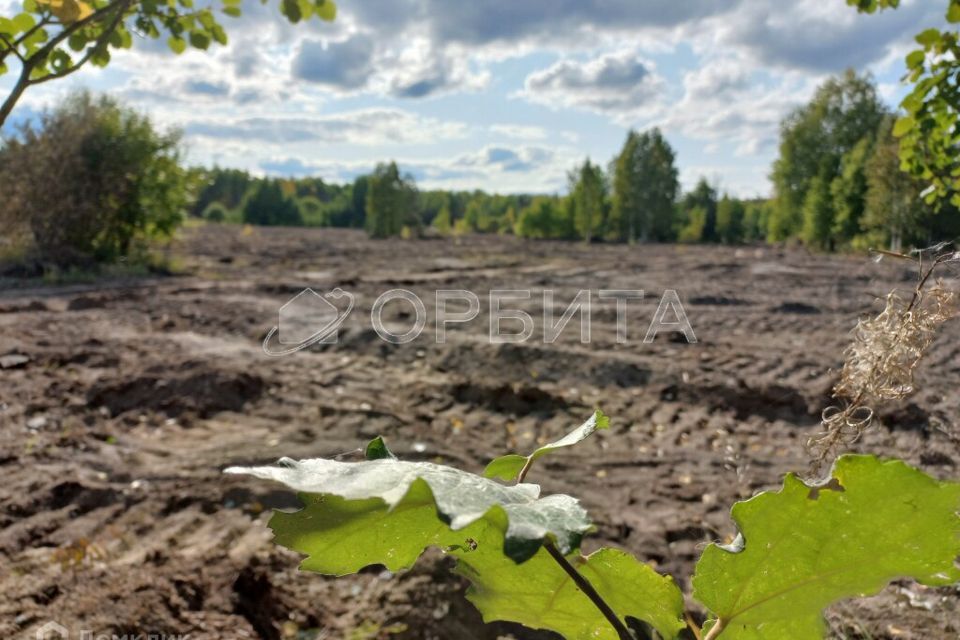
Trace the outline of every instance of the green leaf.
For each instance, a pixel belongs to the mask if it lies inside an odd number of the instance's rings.
[[[941,38],[941,34],[939,30],[935,28],[931,28],[925,30],[916,36],[916,41],[920,44],[926,47],[930,47],[939,42]]]
[[[946,16],[949,23],[956,23],[960,22],[960,3],[956,0],[951,0]]]
[[[895,137],[900,137],[910,132],[916,126],[916,120],[911,116],[906,116],[898,119],[895,124],[892,132]]]
[[[51,69],[55,73],[61,73],[69,69],[72,64],[72,59],[63,49],[56,49],[50,56],[49,61]]]
[[[187,43],[184,39],[175,36],[171,36],[168,40],[168,45],[172,51],[176,54],[181,54],[185,51],[187,47]]]
[[[305,508],[295,513],[276,512],[270,522],[277,543],[307,555],[300,568],[332,575],[347,575],[372,565],[382,565],[393,572],[411,567],[426,547],[437,547],[458,560],[456,571],[473,583],[467,595],[487,620],[507,620],[558,632],[569,638],[616,640],[617,636],[602,615],[539,544],[546,536],[541,529],[518,545],[529,552],[521,564],[510,557],[510,528],[540,527],[544,518],[580,521],[573,538],[578,538],[583,521],[576,508],[565,514],[572,499],[562,495],[521,503],[499,502],[488,508],[489,500],[466,510],[482,514],[461,527],[437,506],[445,501],[430,486],[440,484],[457,494],[449,496],[462,503],[480,487],[497,495],[528,493],[533,485],[506,487],[467,473],[426,463],[422,466],[386,458],[366,463],[335,463],[345,467],[339,493],[347,492],[349,484],[372,482],[362,465],[380,466],[375,482],[382,482],[384,488],[366,492],[382,495],[400,489],[390,469],[419,469],[432,479],[415,478],[396,502],[379,497],[352,499],[326,493],[301,493]],[[651,623],[666,639],[674,638],[682,627],[683,597],[671,578],[664,577],[624,552],[605,548],[583,559],[571,544],[566,557],[623,619],[628,616]],[[545,504],[559,498],[556,509]],[[303,487],[302,479],[293,483],[295,488]],[[278,468],[267,468],[274,477]],[[434,475],[441,468],[442,481]]]
[[[107,66],[112,58],[108,48],[104,47],[104,48],[96,50],[90,59],[90,63],[97,67],[102,68]]]
[[[486,622],[501,620],[517,622],[529,628],[552,630],[570,639],[617,640],[617,635],[593,603],[589,601],[545,550],[540,550],[531,560],[519,565],[504,557],[495,545],[480,543],[474,547],[463,546],[447,551],[459,560],[455,571],[473,583],[466,594],[469,601],[477,607]],[[686,626],[682,620],[684,605],[682,593],[672,579],[661,575],[626,552],[604,547],[585,558],[578,553],[568,556],[568,560],[623,620],[629,617],[649,623],[666,639],[673,639]],[[472,531],[473,538],[483,541],[496,540],[497,531]]]
[[[573,446],[584,440],[596,431],[609,428],[609,418],[598,410],[587,421],[562,438],[539,448],[528,456],[509,454],[495,459],[488,464],[483,473],[485,477],[511,481],[516,480],[524,467],[550,452],[560,448]]]
[[[298,0],[282,0],[281,5],[281,13],[292,23],[296,23],[303,19]]]
[[[396,457],[388,448],[382,436],[379,436],[369,442],[365,450],[365,456],[366,460],[396,459]]]
[[[122,48],[124,40],[122,33],[118,30],[113,30],[108,36],[107,40],[110,45],[115,48]]]
[[[712,545],[706,549],[697,566],[693,581],[694,595],[718,617],[724,630],[715,636],[721,640],[820,640],[823,636],[822,610],[837,600],[876,593],[892,580],[908,577],[927,585],[948,585],[960,579],[960,570],[953,564],[960,551],[960,484],[937,481],[900,461],[883,461],[871,456],[844,456],[837,461],[829,483],[812,487],[790,474],[779,492],[767,492],[733,506],[732,515],[741,535],[731,548]]]
[[[907,67],[910,69],[915,69],[922,66],[924,64],[926,57],[925,51],[921,50],[916,50],[907,55],[906,60]]]
[[[33,16],[27,13],[22,13],[15,16],[10,20],[15,30],[14,33],[21,33],[30,30],[36,23],[36,22]]]
[[[528,457],[517,454],[509,454],[499,457],[490,462],[485,468],[483,472],[484,477],[498,479],[508,482],[516,480],[522,470],[528,461]]]
[[[919,95],[917,91],[914,91],[904,97],[901,105],[907,113],[912,115],[917,113],[923,106],[923,96]]]
[[[298,5],[301,17],[304,20],[308,19],[312,16],[314,11],[314,7],[311,0],[297,0]]]
[[[68,45],[73,51],[78,52],[83,50],[89,42],[84,32],[81,30],[73,33],[68,40]]]
[[[238,18],[242,16],[242,12],[239,7],[227,6],[222,9],[223,13],[231,17]]]
[[[214,16],[210,10],[203,10],[198,13],[197,17],[202,26],[206,29],[211,29],[216,23]]]
[[[315,13],[320,19],[329,22],[335,20],[337,13],[337,6],[333,0],[319,0],[315,7]]]
[[[226,32],[218,23],[209,31],[214,41],[221,45],[226,45],[228,42],[228,37]]]
[[[127,49],[132,48],[133,44],[133,40],[130,31],[122,27],[122,26],[117,29],[117,31],[120,35],[121,41],[120,48]]]
[[[489,512],[504,512],[506,520],[504,552],[516,562],[528,560],[546,539],[553,539],[564,554],[578,547],[583,534],[592,527],[587,514],[574,498],[564,495],[553,495],[541,498],[539,486],[531,484],[505,486],[494,481],[452,468],[430,463],[382,459],[351,463],[321,459],[298,461],[282,459],[279,466],[227,469],[228,473],[244,473],[281,482],[301,493],[314,495],[303,499],[324,502],[342,498],[348,511],[358,507],[365,513],[375,507],[384,512],[396,511],[400,518],[412,518],[403,530],[415,550],[404,554],[387,567],[399,568],[411,565],[430,542],[426,542],[441,524],[456,531],[487,517]],[[355,563],[362,553],[385,554],[396,553],[396,541],[375,536],[371,538],[350,534],[345,542],[355,557],[346,561]],[[336,518],[329,523],[320,523],[318,518],[307,518],[303,525],[309,529],[323,528],[317,535],[334,536],[346,535],[335,526]],[[398,506],[409,494],[416,508]],[[274,518],[303,517],[296,514],[277,514]],[[354,526],[356,518],[350,517],[340,524]],[[316,562],[333,561],[327,553]],[[431,495],[427,500],[421,489],[426,489]],[[308,565],[309,569],[327,572]],[[371,562],[355,567],[354,571]]]
[[[190,45],[197,49],[206,50],[210,45],[211,41],[210,36],[203,32],[194,30],[189,33],[189,39]]]

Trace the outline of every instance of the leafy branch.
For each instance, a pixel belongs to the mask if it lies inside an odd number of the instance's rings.
[[[901,139],[899,153],[902,168],[930,185],[924,193],[927,203],[937,205],[946,201],[960,206],[960,163],[956,151],[960,136],[957,124],[960,117],[960,31],[928,28],[914,38],[921,47],[909,53],[905,59],[907,70],[904,80],[914,86],[900,104],[904,112],[895,125],[893,133]],[[861,12],[874,13],[880,10],[895,9],[900,6],[900,0],[846,0]],[[960,0],[948,0],[945,16],[948,24],[960,24]]]
[[[19,64],[19,74],[13,87],[0,106],[0,128],[28,87],[69,76],[88,64],[103,67],[110,63],[110,49],[130,49],[133,45],[133,34],[154,40],[166,34],[168,46],[175,54],[183,53],[189,47],[206,51],[213,43],[224,45],[228,43],[227,33],[217,17],[217,13],[233,18],[241,17],[241,0],[212,0],[208,6],[194,8],[194,0],[24,0],[23,11],[10,17],[0,17],[0,77],[11,70],[6,61],[12,58]],[[280,0],[280,11],[292,24],[312,18],[330,21],[336,17],[336,6],[332,0]]]

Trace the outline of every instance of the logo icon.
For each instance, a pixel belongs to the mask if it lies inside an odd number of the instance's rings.
[[[69,636],[69,632],[67,628],[55,621],[49,621],[39,628],[36,632],[35,636],[36,640],[66,640]]]
[[[263,342],[263,350],[267,356],[278,357],[288,355],[307,348],[317,343],[333,344],[337,342],[339,329],[354,307],[355,301],[354,296],[338,287],[322,296],[309,287],[299,293],[281,307],[278,314],[278,324],[270,330]],[[275,334],[280,348],[275,350],[271,348],[270,342]],[[344,300],[346,307],[342,310],[334,302]]]

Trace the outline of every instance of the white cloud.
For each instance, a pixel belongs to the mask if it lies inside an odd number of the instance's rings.
[[[283,117],[260,116],[256,117],[191,121],[184,127],[189,137],[250,141],[262,145],[287,145],[293,143],[366,145],[411,144],[431,143],[465,137],[468,127],[464,123],[425,118],[399,109],[372,108],[326,115]]]
[[[665,95],[665,83],[655,70],[655,66],[635,51],[624,50],[598,56],[583,62],[572,59],[563,59],[546,68],[531,74],[526,78],[524,90],[520,95],[533,102],[553,107],[575,107],[610,115],[622,122],[629,122],[656,111]]]
[[[749,156],[771,151],[778,139],[780,121],[813,91],[814,85],[800,76],[788,75],[775,80],[735,58],[713,59],[707,64],[683,76],[683,97],[671,105],[658,122],[668,131],[677,131],[692,139],[706,143],[708,153],[726,152],[735,156]]]
[[[537,126],[509,124],[495,124],[490,126],[490,132],[510,139],[526,141],[537,141],[546,140],[550,135],[547,129]]]

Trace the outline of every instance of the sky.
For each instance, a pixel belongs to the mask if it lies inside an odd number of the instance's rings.
[[[135,49],[116,53],[108,69],[85,68],[67,79],[29,89],[11,119],[28,119],[77,87],[107,92],[148,113],[159,125],[182,128],[189,162],[245,169],[259,175],[314,176],[340,183],[370,171],[377,162],[393,158],[425,188],[480,189],[502,193],[549,193],[566,191],[566,171],[587,157],[605,166],[619,150],[629,129],[660,127],[675,150],[682,184],[688,189],[703,175],[721,190],[744,198],[770,194],[769,171],[777,150],[780,122],[791,110],[809,100],[819,83],[849,67],[872,73],[891,108],[902,98],[903,59],[918,31],[942,23],[946,0],[905,0],[900,10],[871,16],[860,15],[841,0],[338,0],[337,21],[289,24],[279,13],[277,0],[244,0],[242,19],[222,18],[231,38],[228,46],[174,56],[163,41],[136,38]],[[0,94],[12,84],[10,75],[0,78]],[[5,16],[13,0],[0,0]]]

